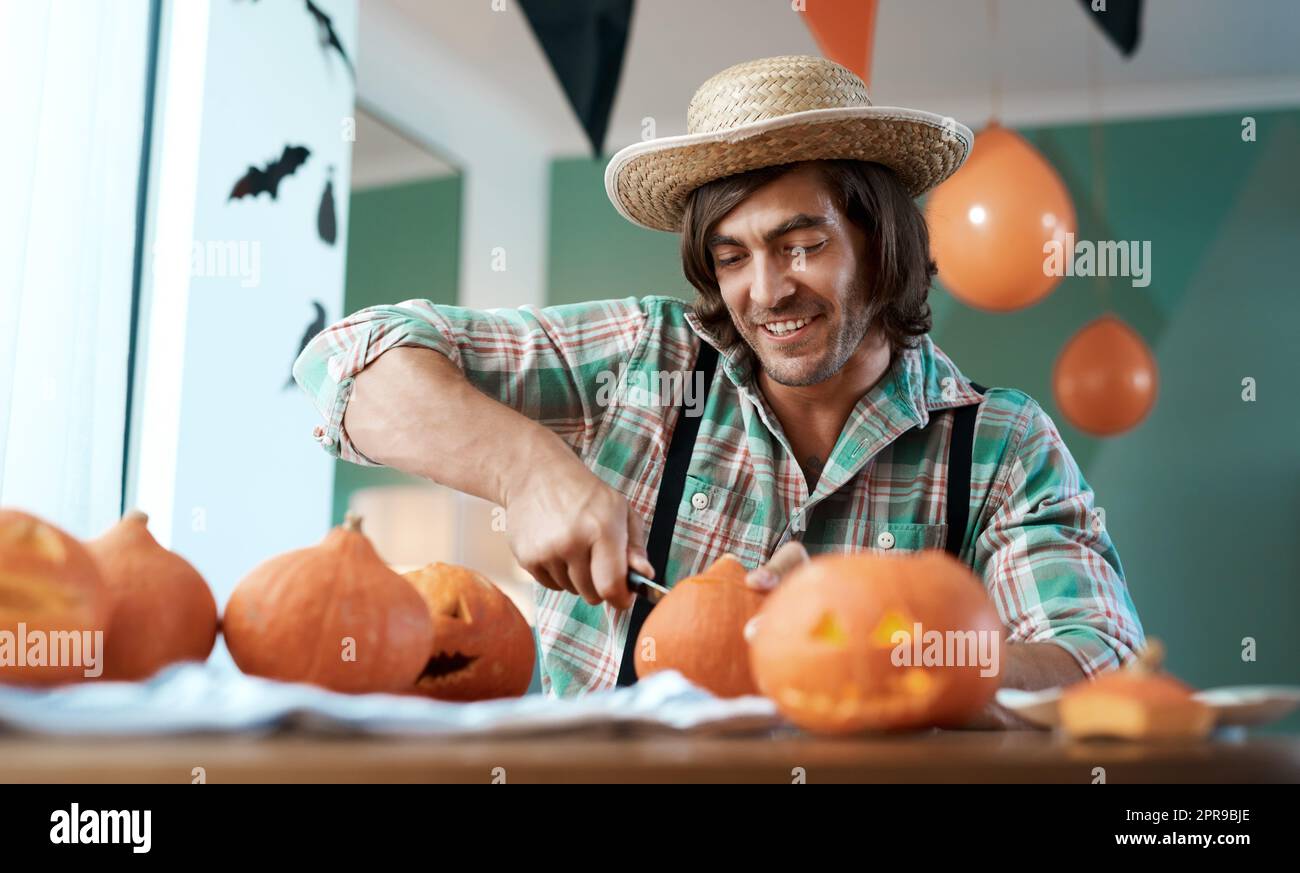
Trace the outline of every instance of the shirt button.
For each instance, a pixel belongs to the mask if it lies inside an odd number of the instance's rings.
[[[705,509],[709,504],[709,498],[707,494],[703,492],[695,492],[691,498],[691,503],[694,508],[698,510]]]
[[[895,538],[893,534],[888,531],[882,531],[877,538],[877,544],[879,548],[889,550],[895,545]]]

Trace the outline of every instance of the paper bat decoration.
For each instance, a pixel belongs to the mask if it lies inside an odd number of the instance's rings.
[[[295,361],[312,339],[316,337],[326,327],[326,312],[322,304],[318,300],[313,300],[312,305],[315,310],[315,317],[305,330],[300,341],[297,354],[295,354]],[[295,384],[291,369],[291,373],[282,390],[287,390]]]
[[[318,210],[317,221],[317,228],[320,239],[331,246],[335,245],[337,234],[336,216],[332,182],[333,166],[328,171],[327,181]]]
[[[265,169],[249,166],[248,171],[236,182],[228,200],[257,195],[264,192],[269,193],[273,200],[277,199],[278,187],[282,179],[294,173],[307,160],[311,153],[306,147],[285,145],[281,157],[266,164]]]
[[[315,19],[318,31],[321,47],[326,50],[333,47],[339,53],[353,79],[355,79],[355,71],[351,61],[346,51],[343,47],[333,26],[331,18],[310,0],[305,0],[307,10]]]

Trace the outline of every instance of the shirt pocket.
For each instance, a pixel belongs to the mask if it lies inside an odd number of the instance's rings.
[[[675,569],[675,580],[700,571],[723,553],[735,554],[747,568],[757,566],[766,560],[765,547],[768,535],[764,522],[765,514],[759,501],[742,492],[723,487],[701,476],[688,474],[684,483],[673,540],[670,563]]]
[[[946,543],[948,524],[923,524],[878,522],[849,518],[831,518],[826,521],[825,536],[827,549],[839,549],[845,551],[862,551],[867,550],[880,554],[916,552],[928,549],[943,549]]]

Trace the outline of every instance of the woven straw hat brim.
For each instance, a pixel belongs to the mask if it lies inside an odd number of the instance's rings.
[[[848,159],[877,162],[893,168],[912,197],[920,196],[956,172],[968,158],[974,139],[970,129],[951,119],[911,108],[882,106],[858,106],[808,110],[741,125],[721,131],[660,138],[624,147],[610,160],[605,173],[605,187],[610,200],[625,218],[645,228],[666,231],[679,231],[686,198],[696,187],[720,178],[768,166],[818,159]]]

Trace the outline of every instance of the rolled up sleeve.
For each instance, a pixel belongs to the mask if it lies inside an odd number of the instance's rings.
[[[478,310],[417,300],[363,309],[331,325],[311,340],[294,363],[293,375],[325,421],[315,435],[325,450],[336,457],[365,466],[379,466],[356,449],[345,432],[343,421],[356,375],[384,353],[398,347],[422,347],[444,354],[481,391],[554,431],[579,454],[585,453],[601,417],[602,374],[613,371],[630,355],[647,323],[647,311],[636,297],[548,307]]]
[[[1126,583],[1117,552],[1094,505],[1094,495],[1051,419],[1028,397],[1022,421],[990,501],[991,512],[976,542],[975,569],[980,572],[1009,632],[1009,642],[1048,642],[1061,646],[1075,658],[1087,676],[1092,677],[1130,661],[1143,646],[1144,633]]]

